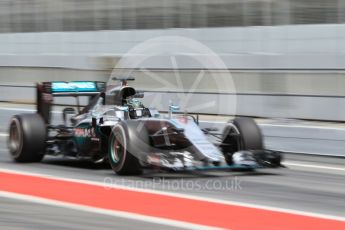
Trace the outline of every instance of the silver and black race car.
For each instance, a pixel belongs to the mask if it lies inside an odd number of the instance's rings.
[[[115,172],[120,175],[141,174],[144,168],[151,168],[164,169],[176,171],[180,170],[241,169],[253,169],[263,167],[279,167],[281,163],[281,153],[264,149],[262,135],[258,126],[251,118],[238,117],[226,124],[224,130],[220,131],[211,128],[201,129],[197,116],[177,113],[178,106],[170,105],[167,114],[161,114],[155,108],[146,108],[140,100],[144,96],[126,83],[132,78],[117,79],[119,84],[107,85],[103,82],[84,81],[68,82],[44,82],[37,85],[37,113],[29,114],[20,114],[13,116],[10,123],[8,144],[10,152],[14,160],[18,162],[40,162],[45,155],[61,155],[91,160],[95,162],[108,161]],[[70,95],[77,98],[76,106],[63,109],[62,115],[64,123],[59,125],[52,125],[51,118],[51,110],[54,97],[70,97]],[[84,107],[80,106],[79,97],[89,97],[91,101]]]

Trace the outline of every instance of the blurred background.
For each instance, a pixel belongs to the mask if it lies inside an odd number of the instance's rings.
[[[58,0],[54,1],[38,0],[2,0],[0,4],[0,101],[34,102],[34,83],[38,81],[59,80],[107,80],[117,62],[134,47],[148,39],[167,36],[179,36],[195,40],[208,47],[222,59],[225,65],[223,69],[209,65],[191,64],[185,61],[185,56],[197,56],[201,54],[192,50],[176,54],[172,48],[171,54],[175,55],[180,76],[190,79],[181,89],[177,87],[170,90],[169,95],[173,97],[190,87],[201,69],[209,69],[201,85],[207,85],[215,78],[208,78],[209,75],[224,77],[224,72],[230,71],[235,88],[213,89],[196,89],[194,94],[212,95],[216,93],[221,97],[236,97],[236,109],[221,109],[223,115],[241,115],[261,117],[298,118],[320,120],[343,121],[345,116],[344,87],[345,53],[345,2],[341,0],[220,0],[145,0]],[[178,41],[162,39],[154,49],[146,50],[148,56],[154,54],[157,58],[152,58],[139,66],[116,66],[120,69],[130,69],[133,74],[137,76],[136,86],[147,91],[155,92],[149,78],[139,70],[143,68],[148,69],[168,81],[173,81],[174,68],[167,57],[160,56],[159,46],[172,47]],[[214,113],[212,109],[204,109],[203,113]],[[18,95],[18,88],[22,93]]]
[[[285,25],[314,24],[330,24],[345,23],[345,2],[341,0],[330,0],[326,1],[318,0],[197,0],[147,0],[143,1],[137,0],[59,0],[55,1],[37,0],[4,0],[0,2],[1,12],[1,26],[0,31],[4,33],[33,32],[76,31],[117,30],[142,29],[187,28],[218,27],[272,26]]]

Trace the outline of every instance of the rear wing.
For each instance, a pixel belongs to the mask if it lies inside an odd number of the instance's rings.
[[[96,95],[100,92],[102,92],[105,88],[105,82],[93,81],[76,81],[68,82],[58,81],[54,81],[52,82],[44,82],[42,83],[46,91],[54,96],[89,96]]]
[[[53,81],[51,82],[46,82],[38,83],[36,89],[37,95],[37,99],[36,103],[37,107],[37,111],[43,118],[48,125],[50,122],[50,115],[51,107],[53,103],[53,97],[76,97],[77,101],[76,103],[79,111],[80,106],[79,101],[79,96],[88,96],[92,97],[97,95],[105,90],[106,83],[98,81],[73,81],[69,82],[59,81]]]

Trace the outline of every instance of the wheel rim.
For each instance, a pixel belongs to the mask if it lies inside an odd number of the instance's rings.
[[[18,155],[22,146],[22,136],[21,131],[16,121],[13,121],[10,126],[9,135],[9,147],[10,151],[14,157],[15,156]]]
[[[125,150],[125,149],[122,144],[122,139],[119,134],[117,137],[114,137],[113,142],[112,148],[111,151],[111,156],[114,163],[118,163],[123,155]]]

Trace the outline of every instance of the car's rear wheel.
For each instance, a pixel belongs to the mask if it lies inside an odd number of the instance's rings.
[[[253,119],[245,117],[237,117],[230,123],[224,128],[222,141],[221,148],[224,155],[228,164],[232,164],[232,156],[234,152],[241,150],[263,150],[263,140],[262,135],[260,129]]]
[[[120,123],[113,128],[110,136],[109,147],[109,154],[108,158],[111,166],[114,172],[120,175],[138,175],[142,173],[141,164],[140,166],[139,160],[128,151],[129,141],[127,127]]]
[[[42,118],[39,114],[20,114],[12,117],[9,128],[8,147],[12,157],[15,161],[20,162],[37,162],[41,161],[44,156],[45,145],[46,135],[46,126]]]

